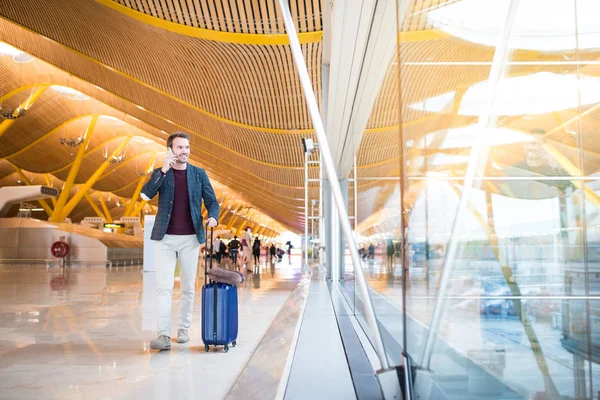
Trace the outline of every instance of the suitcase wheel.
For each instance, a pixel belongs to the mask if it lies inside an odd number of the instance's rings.
[[[205,351],[208,352],[209,350],[209,345],[205,345]]]
[[[235,347],[237,343],[235,340],[232,342],[232,347]]]
[[[224,347],[224,352],[226,352],[226,354],[229,350],[229,346],[226,344]]]

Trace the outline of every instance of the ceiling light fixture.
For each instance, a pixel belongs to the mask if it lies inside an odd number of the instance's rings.
[[[26,110],[23,108],[18,107],[20,108],[14,109],[15,110],[8,108],[10,109],[3,110],[5,109],[0,108],[0,117],[3,119],[16,119],[21,117],[25,115]]]
[[[302,138],[302,144],[304,152],[305,153],[306,153],[310,156],[317,148],[318,150],[318,143],[314,143],[312,139],[310,138]]]
[[[121,163],[125,160],[125,156],[123,155],[119,155],[121,156],[114,156],[109,160],[110,164],[116,165]]]
[[[76,138],[78,139],[72,138],[68,139],[61,137],[60,139],[60,143],[69,147],[77,147],[83,143],[85,139],[82,137]]]

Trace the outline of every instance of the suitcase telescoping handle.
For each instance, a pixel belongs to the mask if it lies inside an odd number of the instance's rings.
[[[214,228],[210,227],[210,253],[204,255],[208,256],[206,257],[205,258],[205,275],[204,280],[206,285],[208,283],[207,278],[207,265],[210,261],[210,269],[212,269],[212,262],[213,244],[213,240]],[[206,224],[206,232],[208,232],[208,221]],[[207,245],[205,251],[207,251],[208,250],[208,246]]]
[[[217,291],[218,287],[218,283],[213,280],[214,303],[213,318],[213,340],[216,344],[217,338],[217,318],[218,314],[217,309],[217,303],[218,295]],[[212,269],[212,260],[214,236],[214,230],[211,226],[210,231],[210,250],[209,257],[210,269]],[[206,267],[205,268],[205,284],[206,282]],[[208,224],[207,222],[206,227],[208,231]],[[206,265],[206,260],[204,264]]]

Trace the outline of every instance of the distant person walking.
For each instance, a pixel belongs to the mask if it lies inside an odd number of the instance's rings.
[[[257,267],[260,263],[260,259],[261,243],[257,236],[253,243],[252,251],[254,259],[254,263]]]

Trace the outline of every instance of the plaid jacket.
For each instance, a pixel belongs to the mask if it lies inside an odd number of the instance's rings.
[[[208,212],[208,216],[215,218],[218,222],[220,207],[208,177],[204,169],[194,166],[188,163],[187,166],[187,178],[191,215],[196,233],[199,243],[204,243],[206,239],[205,234],[202,214],[201,209],[203,200]],[[158,210],[151,236],[151,240],[162,240],[168,229],[174,198],[174,174],[171,168],[164,177],[161,172],[161,168],[157,168],[142,189],[141,194],[142,199],[147,200],[152,199],[159,192],[158,206]]]

